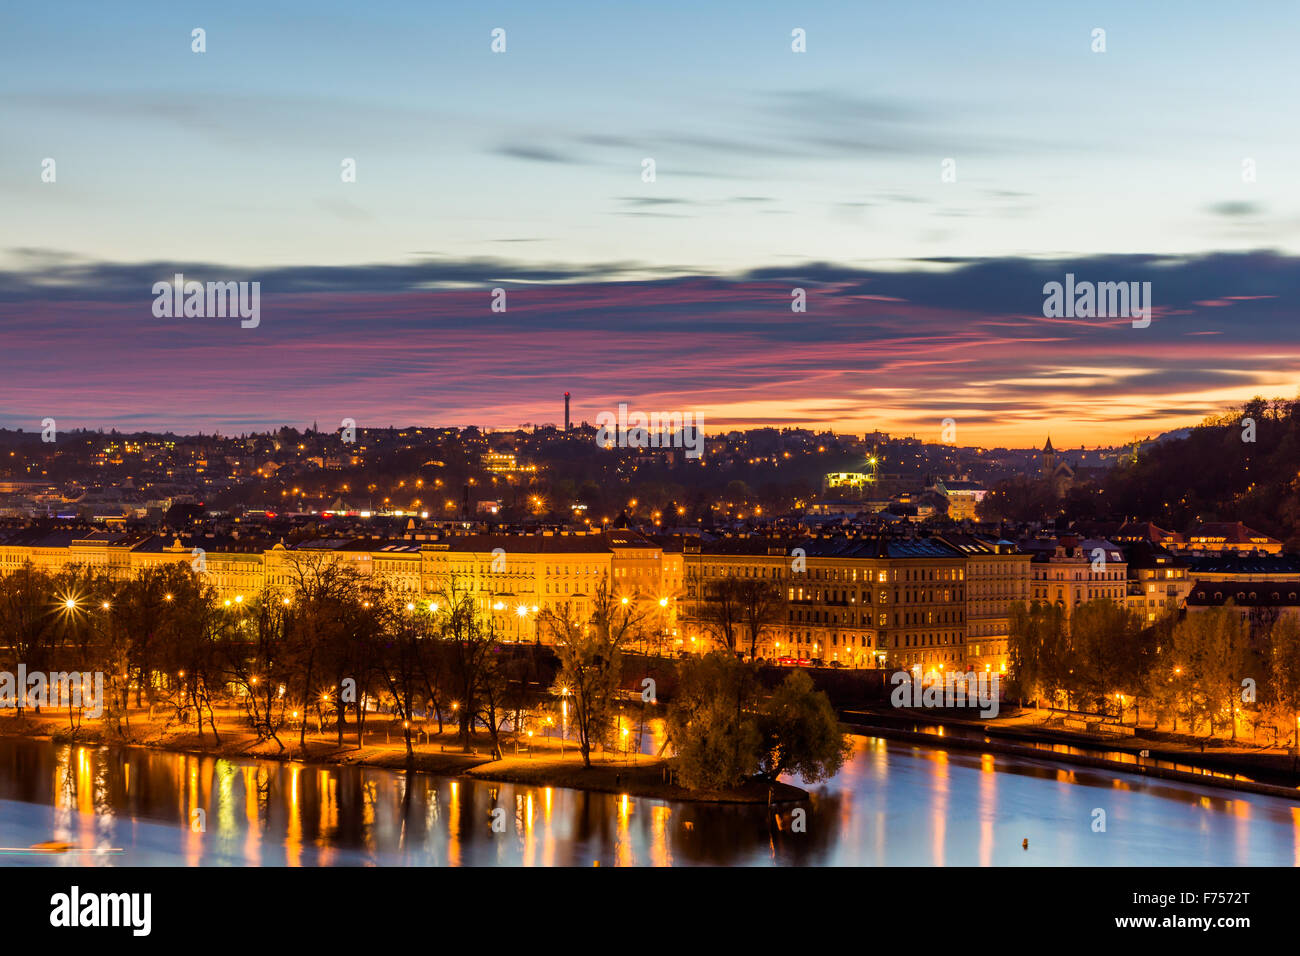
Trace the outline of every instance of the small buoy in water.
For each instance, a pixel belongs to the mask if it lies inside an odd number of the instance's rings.
[[[1029,841],[1026,837],[1022,842],[1022,849],[1027,850],[1029,845]]]

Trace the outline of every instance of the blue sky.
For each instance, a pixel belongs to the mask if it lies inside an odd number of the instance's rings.
[[[409,261],[411,257],[504,258],[527,263],[626,262],[629,273],[728,272],[806,260],[855,264],[932,257],[1284,249],[1300,246],[1295,51],[1300,17],[1291,3],[966,3],[408,3],[326,3],[124,3],[8,5],[0,31],[0,199],[5,210],[1,256],[20,246],[116,262],[201,259],[253,266]],[[207,30],[207,53],[190,52],[190,29]],[[58,162],[57,184],[39,182],[44,157]],[[344,157],[358,160],[358,182],[339,181]],[[507,30],[507,53],[490,52],[492,28]],[[806,29],[808,52],[792,54],[790,31]],[[1106,29],[1106,53],[1090,52],[1093,28]],[[955,158],[957,182],[940,182],[940,163]],[[1242,158],[1257,162],[1257,182],[1241,182]],[[657,182],[640,179],[645,157],[656,160]]]

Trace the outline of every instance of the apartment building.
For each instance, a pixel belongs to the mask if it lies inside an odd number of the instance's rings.
[[[1139,541],[1126,548],[1128,578],[1125,604],[1145,625],[1153,623],[1164,614],[1173,612],[1184,606],[1194,583],[1189,574],[1188,560],[1165,548],[1145,541]]]
[[[1044,541],[1022,542],[1022,548],[1033,554],[1031,566],[1030,600],[1042,603],[1053,603],[1063,608],[1067,619],[1079,604],[1103,598],[1122,604],[1128,599],[1127,562],[1121,550],[1111,542],[1100,539],[1081,539],[1070,536]]]
[[[762,630],[754,652],[759,657],[808,659],[854,667],[933,670],[1004,669],[1010,603],[1027,598],[1030,558],[1008,542],[990,542],[970,535],[919,539],[854,538],[829,536],[783,540],[754,536],[688,542],[685,547],[685,594],[682,613],[684,642],[695,648],[715,644],[720,637],[715,612],[708,609],[712,587],[725,578],[768,580],[780,589],[786,602],[780,617]],[[978,642],[972,642],[969,629],[972,610],[976,615]],[[747,653],[749,631],[741,624],[737,637]],[[972,595],[970,574],[979,574],[979,585]]]
[[[965,555],[967,608],[966,659],[968,669],[1002,673],[1007,670],[1011,606],[1017,602],[1029,603],[1032,556],[1021,551],[1014,543],[1004,540],[992,540],[973,535],[940,535],[941,540]]]
[[[601,584],[644,609],[653,636],[670,641],[677,639],[677,608],[684,576],[682,552],[629,530],[517,535],[409,535],[396,541],[376,537],[320,538],[291,545],[264,539],[209,535],[161,536],[103,532],[25,530],[0,539],[0,577],[28,564],[49,572],[75,567],[125,580],[139,571],[169,563],[184,564],[202,576],[223,602],[253,601],[266,590],[287,590],[293,586],[299,564],[321,556],[354,567],[361,578],[417,605],[436,604],[440,595],[469,591],[505,640],[532,641],[544,638],[536,626],[540,611],[567,605],[582,618],[592,611],[592,600]]]

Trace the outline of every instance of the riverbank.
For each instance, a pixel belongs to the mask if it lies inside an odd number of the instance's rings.
[[[1293,759],[1289,753],[1262,753],[1262,748],[1220,747],[1206,754],[1193,743],[1175,740],[1154,740],[1146,736],[1124,736],[1080,733],[1043,726],[1041,715],[1032,711],[992,720],[976,720],[948,714],[893,708],[845,712],[845,725],[850,732],[945,749],[1002,754],[1188,783],[1279,797],[1300,803],[1300,791],[1288,766]],[[930,730],[910,729],[923,725]]]
[[[335,733],[308,733],[302,746],[297,732],[282,734],[283,748],[273,739],[260,741],[243,726],[240,713],[217,709],[218,741],[209,728],[201,737],[191,725],[183,728],[140,712],[132,714],[130,735],[118,735],[94,720],[84,720],[74,731],[65,715],[18,716],[16,711],[0,711],[0,736],[104,746],[134,747],[201,756],[418,771],[444,776],[463,776],[486,781],[553,787],[686,802],[754,804],[769,802],[768,786],[755,782],[729,791],[692,791],[670,782],[668,759],[632,753],[593,752],[591,767],[585,767],[576,745],[553,737],[502,739],[503,759],[493,760],[489,738],[482,733],[471,739],[470,752],[465,753],[456,734],[419,734],[408,756],[401,727],[387,719],[370,716],[363,739],[358,745],[355,729],[349,729],[341,746]],[[807,791],[778,781],[772,788],[771,803],[793,803],[808,799]]]

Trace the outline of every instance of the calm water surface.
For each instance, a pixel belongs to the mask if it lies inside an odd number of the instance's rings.
[[[1294,865],[1300,862],[1300,804],[1273,798],[1054,765],[1046,761],[938,750],[856,736],[854,758],[835,779],[813,788],[805,832],[792,832],[788,819],[770,826],[765,808],[691,804],[369,769],[306,766],[0,738],[0,865],[590,865],[597,859],[604,865]],[[83,852],[32,855],[32,843],[65,840]],[[506,833],[491,832],[492,809],[506,809]],[[1105,810],[1106,832],[1093,832],[1094,809]],[[192,828],[196,809],[204,812],[205,832]]]

